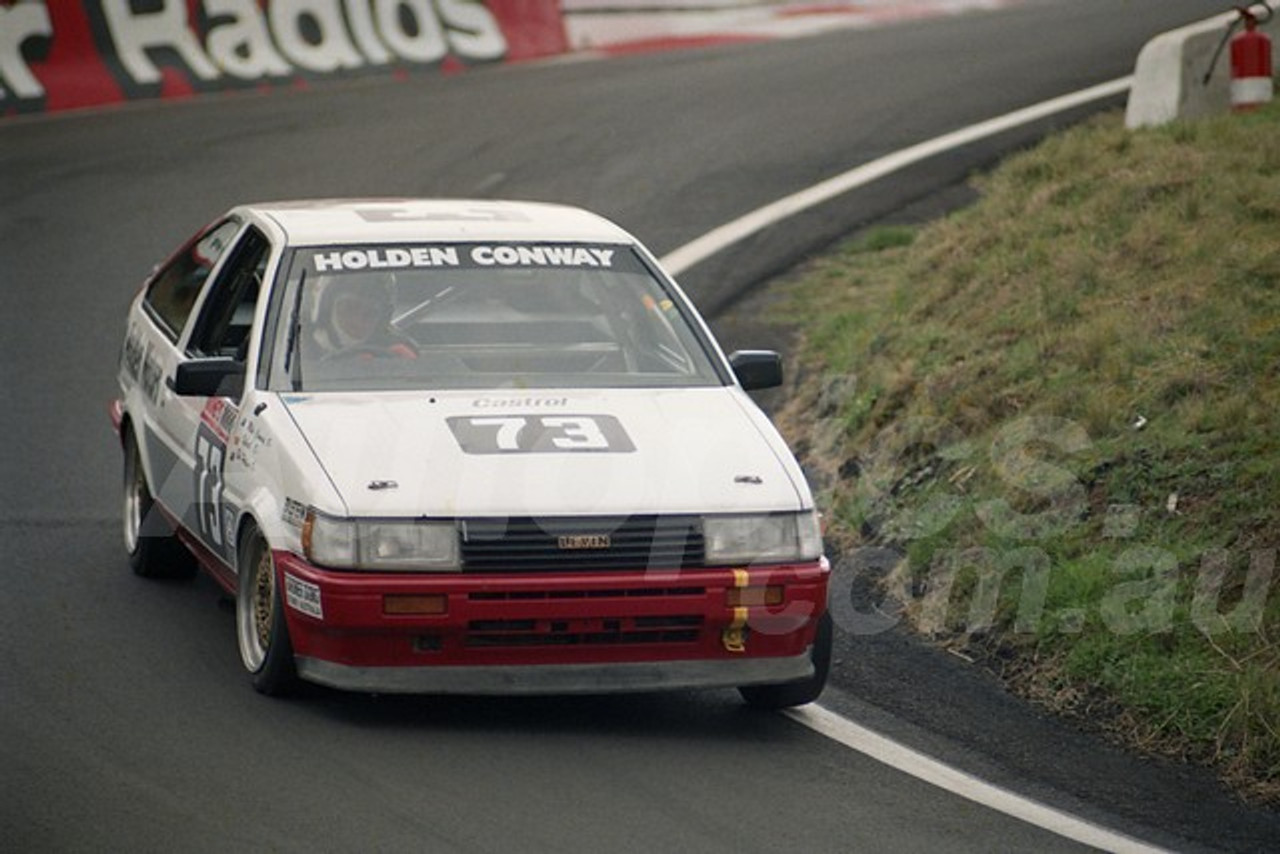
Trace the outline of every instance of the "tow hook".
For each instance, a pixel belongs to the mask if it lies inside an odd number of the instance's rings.
[[[722,643],[727,652],[734,653],[745,653],[746,647],[748,612],[747,607],[739,606],[733,608],[734,616],[729,626],[725,628],[722,634]],[[734,587],[739,589],[744,588],[748,585],[750,578],[749,574],[746,570],[734,569]]]

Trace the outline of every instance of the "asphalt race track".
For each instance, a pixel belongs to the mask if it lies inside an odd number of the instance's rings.
[[[409,195],[511,197],[581,204],[618,221],[661,255],[752,209],[886,153],[1005,112],[1130,73],[1139,47],[1153,34],[1221,10],[1198,0],[1035,0],[1006,11],[776,42],[624,57],[325,85],[287,96],[241,95],[0,122],[0,360],[6,404],[0,411],[0,547],[5,585],[0,600],[0,847],[13,852],[72,851],[1069,851],[1080,845],[923,784],[775,715],[747,712],[733,694],[518,700],[373,697],[316,690],[287,703],[255,695],[239,667],[232,610],[210,581],[150,583],[129,574],[119,531],[120,458],[107,418],[126,307],[148,270],[191,232],[236,202],[292,197]],[[1200,773],[1137,763],[1039,719],[977,677],[945,665],[900,633],[839,642],[844,663],[823,705],[1157,846],[1186,850],[1280,850],[1280,820],[1234,806]],[[749,289],[845,232],[945,192],[971,172],[1078,112],[948,154],[763,233],[686,272],[681,281],[720,322]]]

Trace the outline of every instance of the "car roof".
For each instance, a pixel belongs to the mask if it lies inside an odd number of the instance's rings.
[[[302,200],[243,205],[239,210],[271,220],[283,231],[288,244],[296,246],[396,242],[450,242],[550,240],[572,242],[635,243],[633,236],[599,215],[574,207],[543,203],[496,200],[374,198]]]

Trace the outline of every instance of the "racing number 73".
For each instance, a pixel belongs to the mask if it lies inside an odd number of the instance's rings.
[[[540,419],[541,426],[559,431],[559,435],[551,435],[547,437],[555,448],[563,450],[608,450],[609,443],[595,420],[589,417],[545,417]],[[520,434],[529,424],[527,417],[487,417],[471,419],[472,426],[497,426],[495,442],[499,451],[513,451],[522,450],[519,441]]]
[[[589,452],[629,452],[635,450],[634,445],[616,418],[606,415],[513,415],[452,417],[446,420],[464,452],[471,454]]]
[[[202,424],[197,432],[195,450],[195,487],[197,526],[201,538],[214,547],[222,548],[224,541],[221,519],[221,507],[224,487],[223,472],[225,446],[206,425]]]

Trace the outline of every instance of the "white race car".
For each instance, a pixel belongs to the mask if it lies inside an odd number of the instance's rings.
[[[744,391],[781,382],[779,356],[756,350],[724,356],[690,303],[646,249],[619,227],[583,210],[528,202],[391,200],[288,202],[237,207],[199,232],[148,279],[130,309],[112,417],[124,452],[124,537],[133,570],[147,577],[206,571],[235,598],[240,655],[258,691],[279,695],[303,680],[349,690],[465,694],[578,693],[734,686],[754,706],[781,707],[813,701],[826,682],[832,635],[827,599],[829,573],[811,493],[785,443]]]

